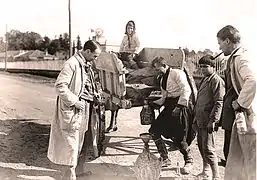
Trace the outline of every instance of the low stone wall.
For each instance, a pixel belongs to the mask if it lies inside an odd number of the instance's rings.
[[[14,62],[8,62],[7,65],[7,70],[8,72],[17,73],[27,73],[35,75],[39,75],[43,76],[56,78],[58,75],[61,69],[63,64],[66,61],[62,60],[57,60],[53,61],[34,61]],[[194,76],[194,78],[197,86],[199,84],[201,77],[202,76]],[[0,62],[0,70],[5,70],[5,64],[4,62]]]
[[[8,72],[17,73],[26,73],[30,74],[43,76],[55,78],[57,77],[61,69],[63,64],[66,61],[60,60],[56,60],[58,61],[33,61],[15,62],[8,62],[7,65],[7,70]],[[0,70],[5,70],[5,64],[4,62],[0,62]]]
[[[50,61],[27,61],[9,62],[7,64],[7,69],[30,69],[37,70],[35,69],[42,70],[59,70],[61,69],[63,64],[66,61],[60,60],[54,60]],[[5,68],[5,64],[4,62],[0,62],[0,69],[4,69]]]

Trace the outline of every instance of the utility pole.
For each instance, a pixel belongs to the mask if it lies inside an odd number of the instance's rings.
[[[73,56],[72,55],[72,47],[71,32],[71,13],[70,0],[68,0],[68,4],[69,18],[69,57]]]
[[[6,36],[5,49],[5,71],[7,71],[7,59],[8,53],[7,55],[8,47],[8,36],[7,31],[8,33],[7,27],[7,23],[6,25]]]

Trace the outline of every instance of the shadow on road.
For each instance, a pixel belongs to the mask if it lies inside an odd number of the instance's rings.
[[[49,176],[57,179],[58,173],[55,172],[59,169],[52,163],[46,157],[49,139],[50,125],[38,124],[36,119],[11,119],[9,120],[0,120],[0,161],[1,165],[0,169],[1,177],[2,179],[5,174],[12,177],[11,180],[21,175],[34,176]]]
[[[142,141],[139,137],[129,136],[114,136],[106,135],[105,137],[103,153],[102,156],[110,156],[124,155],[122,156],[131,155],[138,155],[143,151],[144,147],[144,145]],[[151,143],[149,143],[149,148],[151,152],[157,152],[156,149],[155,145]],[[115,152],[119,152],[120,153],[115,153]]]
[[[50,129],[50,125],[41,124],[37,123],[38,119],[9,119],[7,120],[0,120],[0,174],[1,180],[26,180],[30,179],[37,180],[59,180],[61,176],[60,168],[47,159],[47,153]],[[137,155],[141,153],[143,149],[143,143],[139,137],[127,136],[107,136],[104,143],[105,153],[101,156],[107,156],[111,158],[114,156],[122,157],[128,155]],[[110,180],[122,179],[127,180],[134,180],[136,179],[130,166],[124,166],[114,163],[94,163],[93,161],[84,165],[94,172],[92,174],[86,176],[86,179],[95,180],[101,179]],[[157,151],[153,144],[149,146],[152,152]],[[85,179],[85,177],[79,177],[78,180]],[[165,177],[160,179],[166,179]]]
[[[86,175],[78,177],[78,180],[104,180],[137,180],[133,170],[131,169],[134,167],[130,166],[122,166],[117,164],[109,163],[88,163],[85,168],[92,169],[92,167],[94,167],[94,171],[90,175]],[[175,177],[161,177],[160,180],[174,180],[177,178]]]

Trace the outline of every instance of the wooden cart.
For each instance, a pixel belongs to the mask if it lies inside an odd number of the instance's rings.
[[[156,57],[161,57],[165,59],[170,67],[178,69],[183,69],[187,74],[188,80],[191,86],[194,93],[193,94],[196,98],[196,87],[192,76],[187,69],[185,59],[185,54],[183,50],[179,48],[179,49],[150,48],[144,48],[138,55],[138,59],[137,63],[139,67],[145,66],[140,69],[130,71],[130,73],[126,74],[121,60],[117,56],[115,53],[110,52],[103,52],[98,58],[96,62],[96,67],[99,73],[99,77],[105,99],[106,107],[107,110],[116,110],[118,106],[118,108],[129,108],[143,105],[143,101],[152,91],[157,89],[159,85],[154,82],[157,75],[155,71],[151,68],[151,64],[152,60]],[[148,73],[148,84],[140,80],[139,76],[143,76]],[[135,99],[135,94],[129,92],[138,92],[140,97],[140,98]]]

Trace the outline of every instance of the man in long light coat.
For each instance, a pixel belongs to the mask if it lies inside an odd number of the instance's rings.
[[[64,171],[63,179],[72,180],[76,180],[76,176],[75,169],[78,163],[78,158],[82,148],[85,133],[88,129],[91,114],[92,104],[95,98],[95,83],[93,77],[93,72],[91,68],[91,63],[101,54],[100,46],[95,42],[90,40],[85,43],[82,51],[78,52],[64,63],[63,67],[56,81],[55,86],[58,95],[57,99],[54,119],[51,124],[50,141],[49,140],[48,156],[49,160],[56,164],[64,166]]]
[[[233,99],[230,105],[234,109],[235,117],[240,117],[239,114],[242,114],[241,118],[236,118],[233,125],[229,150],[225,172],[225,180],[256,180],[256,129],[257,124],[256,119],[256,78],[253,72],[254,67],[249,60],[249,57],[247,57],[246,51],[240,47],[240,35],[238,30],[231,25],[227,25],[220,30],[217,34],[218,43],[225,56],[230,55],[226,71],[227,75],[225,78],[226,83],[231,86],[232,90],[236,92],[237,97]],[[241,125],[245,123],[245,127]],[[224,105],[226,100],[224,99]],[[241,131],[242,128],[245,131]]]

